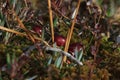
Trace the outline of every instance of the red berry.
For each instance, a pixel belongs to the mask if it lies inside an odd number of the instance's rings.
[[[56,36],[55,37],[55,41],[58,47],[59,46],[64,46],[66,41],[66,38],[62,36],[58,35]]]
[[[42,34],[42,27],[40,26],[34,26],[33,29],[37,34]]]
[[[74,43],[70,44],[68,52],[69,51],[70,52],[74,52],[77,47],[78,52],[83,46],[81,43],[77,42],[78,43]]]

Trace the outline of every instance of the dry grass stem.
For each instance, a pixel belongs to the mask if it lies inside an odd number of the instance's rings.
[[[8,32],[14,33],[21,36],[28,36],[25,34],[11,29],[5,28],[7,27],[0,26],[0,29]]]
[[[22,33],[11,29],[5,28],[7,27],[0,26],[0,29],[5,31],[9,32],[22,36],[28,37],[26,33]],[[50,46],[47,42],[40,38],[34,35],[33,34],[34,39],[40,41],[42,41],[45,45]]]
[[[54,42],[54,33],[53,22],[53,18],[51,6],[51,0],[48,0],[48,7],[49,11],[50,23],[51,31],[52,39],[53,44]]]
[[[76,10],[76,12],[73,20],[72,23],[71,27],[70,32],[68,32],[67,38],[66,42],[67,42],[65,46],[65,50],[63,51],[67,52],[69,47],[70,42],[72,35],[74,27],[76,20],[76,19],[80,5],[81,0],[79,0],[77,6],[75,10]],[[63,61],[66,62],[67,57],[65,56],[64,55]]]
[[[18,22],[21,28],[26,32],[28,36],[34,44],[35,42],[35,40],[33,36],[29,30],[27,29],[19,18],[13,10],[13,14],[15,15],[16,19]]]

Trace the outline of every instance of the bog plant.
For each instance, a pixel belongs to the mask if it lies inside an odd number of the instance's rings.
[[[98,0],[90,1],[92,0],[85,1],[87,0],[77,0],[79,1],[73,0],[23,0],[19,1],[13,0],[2,0],[0,6],[0,80],[9,80],[9,79],[13,80],[17,79],[18,80],[25,80],[23,79],[30,80],[66,80],[70,79],[71,80],[114,80],[120,79],[119,75],[120,69],[119,71],[120,63],[120,45],[116,42],[116,37],[119,33],[120,18],[118,13],[117,8],[119,8],[119,0],[115,1],[109,0],[111,1]],[[114,14],[116,10],[117,14]]]

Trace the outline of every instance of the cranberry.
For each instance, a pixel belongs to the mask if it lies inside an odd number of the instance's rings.
[[[40,26],[34,26],[33,29],[37,34],[42,34],[42,27]]]
[[[74,43],[70,44],[69,49],[68,51],[72,53],[73,52],[74,52],[77,47],[78,52],[83,46],[81,43],[77,42],[78,43]]]
[[[55,41],[58,47],[59,46],[64,46],[66,41],[66,38],[60,35],[56,35],[55,37]]]

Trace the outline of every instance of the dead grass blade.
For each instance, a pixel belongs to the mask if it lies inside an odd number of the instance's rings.
[[[79,0],[77,6],[75,10],[76,10],[74,18],[72,22],[71,28],[69,32],[68,30],[68,33],[66,43],[64,51],[67,52],[69,47],[70,42],[72,35],[75,23],[76,23],[76,19],[80,5],[81,0]],[[63,61],[66,62],[67,57],[65,56],[64,55]]]
[[[28,36],[25,34],[11,29],[5,28],[7,27],[0,26],[0,29],[8,32],[14,33],[21,36]]]
[[[50,23],[51,30],[52,40],[53,44],[54,42],[54,30],[53,26],[54,28],[53,23],[53,18],[51,6],[51,0],[48,0],[48,7],[49,11]]]
[[[28,39],[28,35],[26,33],[22,33],[11,29],[5,28],[7,27],[0,26],[0,29],[5,31],[13,33],[18,35],[27,37]],[[42,41],[45,45],[50,46],[47,42],[40,38],[34,35],[33,34],[34,39],[40,41]]]
[[[15,15],[16,19],[18,22],[20,26],[26,33],[33,43],[35,43],[35,38],[34,38],[32,33],[27,29],[19,18],[13,10],[13,14]]]

